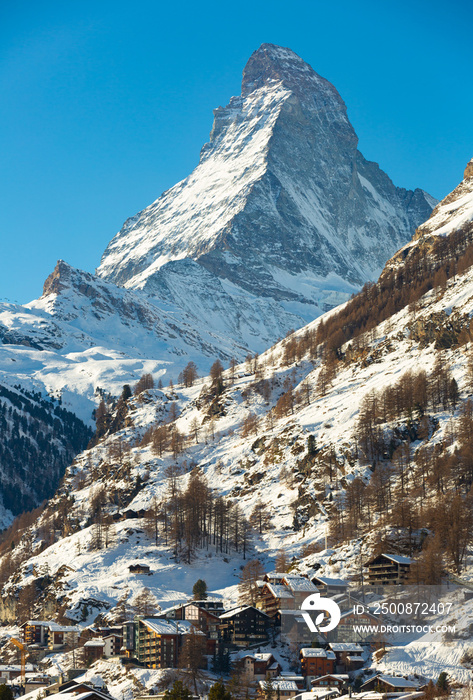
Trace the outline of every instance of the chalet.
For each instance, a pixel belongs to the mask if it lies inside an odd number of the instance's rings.
[[[281,680],[287,680],[295,682],[299,690],[304,690],[306,686],[306,679],[302,675],[298,675],[290,672],[283,672],[281,671],[279,676],[275,678],[276,681]]]
[[[145,574],[150,575],[151,573],[149,565],[141,564],[140,563],[133,565],[133,564],[128,567],[130,573],[135,574]]]
[[[302,671],[302,675],[306,678],[314,678],[335,672],[335,653],[331,650],[327,650],[320,648],[302,648],[300,651],[300,659]]]
[[[341,579],[324,577],[317,576],[313,576],[310,580],[321,594],[327,596],[332,596],[342,594],[346,594],[349,584],[347,581]]]
[[[184,637],[192,632],[193,626],[187,621],[180,621],[172,622],[158,618],[138,619],[131,623],[127,623],[123,626],[124,638],[124,649],[128,655],[133,657],[150,668],[177,668],[178,653]],[[201,631],[196,631],[198,635],[203,635]]]
[[[301,647],[309,647],[312,643],[314,639],[314,635],[310,630],[306,622],[302,616],[301,610],[278,610],[274,619],[280,624],[281,636],[289,643],[297,644]]]
[[[225,612],[222,601],[203,600],[201,601],[191,601],[162,610],[157,617],[164,618],[170,620],[189,620],[198,629],[206,633],[209,639],[218,639],[218,627],[220,623],[220,616]]]
[[[378,586],[398,585],[406,582],[409,574],[412,559],[403,556],[383,553],[375,557],[363,565],[368,568],[368,584]]]
[[[268,675],[272,678],[275,678],[281,672],[281,667],[272,654],[268,653],[257,653],[253,654],[247,654],[242,657],[242,672],[246,677],[249,682],[265,680]]]
[[[297,684],[293,681],[282,679],[275,679],[271,681],[274,691],[274,695],[281,699],[294,698],[300,691],[297,686]],[[260,697],[266,697],[266,681],[259,681],[258,696]]]
[[[351,639],[355,641],[372,641],[376,634],[376,630],[369,627],[377,628],[382,618],[374,615],[370,613],[366,606],[359,606],[364,609],[362,613],[354,612],[353,607],[348,611],[342,613],[339,624],[334,632],[334,641],[337,639]],[[361,631],[360,627],[365,626],[366,631]]]
[[[370,691],[376,691],[386,693],[414,692],[419,689],[419,685],[402,677],[395,677],[378,674],[365,682],[361,687],[361,692]]]
[[[330,643],[329,646],[335,655],[335,671],[338,673],[343,673],[360,668],[363,664],[363,647],[355,643],[341,642],[343,643]]]
[[[108,634],[101,637],[93,637],[84,643],[84,651],[88,660],[95,660],[103,657],[107,658],[120,655],[123,642],[123,636],[114,633],[112,634]]]
[[[311,681],[311,688],[323,688],[327,687],[334,688],[338,689],[340,691],[345,688],[348,684],[349,677],[348,674],[328,674],[317,678]]]
[[[317,592],[317,588],[309,579],[299,576],[285,575],[282,582],[290,592],[294,598],[296,608],[300,608],[306,597]]]
[[[64,684],[59,687],[59,692],[53,694],[49,693],[48,697],[53,698],[56,700],[70,700],[76,697],[82,700],[110,700],[111,696],[106,692],[106,688],[102,689],[83,683],[76,683],[72,681],[69,683]]]
[[[97,660],[102,659],[104,655],[105,644],[104,639],[96,638],[86,641],[83,647],[84,654],[86,661],[92,663]]]
[[[220,615],[219,631],[222,640],[233,645],[245,647],[252,643],[264,642],[267,638],[268,634],[267,630],[270,624],[269,616],[260,610],[252,606],[244,606],[235,608]]]
[[[295,598],[291,591],[284,585],[266,582],[258,592],[258,601],[256,605],[259,608],[270,617],[275,617],[279,610],[287,609],[296,610]]]

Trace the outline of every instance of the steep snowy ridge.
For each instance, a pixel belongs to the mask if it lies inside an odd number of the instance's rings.
[[[411,193],[396,187],[376,164],[367,162],[357,150],[358,139],[347,117],[345,104],[334,87],[289,49],[264,43],[250,58],[244,70],[241,96],[232,98],[226,108],[217,108],[209,143],[202,148],[200,163],[190,176],[165,193],[143,211],[128,221],[107,247],[97,274],[120,285],[141,289],[160,299],[166,284],[166,268],[172,264],[173,275],[189,275],[185,261],[193,260],[195,272],[201,266],[224,284],[229,295],[238,302],[231,317],[224,304],[208,322],[211,327],[224,319],[238,325],[238,303],[254,304],[256,297],[276,300],[280,322],[284,325],[281,309],[290,310],[295,314],[286,330],[303,324],[334,304],[332,293],[336,284],[338,304],[368,280],[377,278],[386,260],[413,235],[414,229],[431,213],[432,199],[420,190]],[[299,277],[312,280],[310,288],[299,283]]]
[[[144,372],[152,372],[156,379],[170,372],[174,380],[190,359],[196,361],[201,372],[207,372],[216,356],[227,362],[232,356],[243,357],[247,346],[236,343],[224,332],[219,334],[202,329],[199,333],[185,313],[164,302],[160,307],[150,303],[139,294],[118,287],[59,261],[54,271],[46,281],[42,297],[22,307],[10,304],[0,304],[0,379],[8,385],[19,383],[27,389],[62,397],[65,406],[89,423],[97,400],[96,387],[118,395],[124,383],[135,383]]]

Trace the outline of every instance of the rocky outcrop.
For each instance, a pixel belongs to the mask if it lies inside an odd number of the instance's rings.
[[[473,158],[472,158],[467,165],[464,172],[464,179],[471,178],[473,177]]]

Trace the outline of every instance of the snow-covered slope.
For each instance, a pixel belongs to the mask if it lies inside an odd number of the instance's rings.
[[[473,477],[464,447],[466,403],[471,393],[471,355],[467,342],[473,311],[473,283],[470,269],[461,274],[450,274],[449,279],[345,346],[324,382],[321,375],[327,370],[314,343],[317,330],[338,315],[335,309],[279,343],[258,358],[225,373],[222,393],[207,377],[190,388],[179,386],[174,394],[153,389],[129,400],[123,428],[78,457],[66,474],[65,482],[46,510],[35,533],[36,553],[25,559],[4,589],[4,600],[9,601],[17,588],[51,574],[60,601],[75,618],[91,618],[99,611],[117,614],[119,600],[131,602],[146,585],[162,606],[188,596],[196,579],[205,578],[213,595],[234,602],[243,550],[219,551],[214,542],[189,554],[184,546],[175,545],[169,525],[172,492],[185,489],[198,474],[215,494],[239,507],[239,528],[262,504],[268,516],[260,533],[257,518],[245,557],[258,557],[267,569],[273,569],[277,552],[283,548],[295,571],[355,580],[362,564],[379,545],[419,558],[425,555],[422,545],[436,534],[440,539],[439,570],[460,572],[462,579],[473,585],[473,529],[461,565],[456,567],[448,544],[442,540],[442,522],[431,513],[449,503],[467,503]],[[472,601],[455,610],[462,640],[427,643],[418,634],[384,655],[378,667],[436,678],[442,665],[457,680],[466,681],[472,673],[464,665],[471,643]],[[397,388],[396,401],[378,398],[402,378],[424,373],[431,398],[409,409],[393,408],[403,392]],[[102,512],[109,515],[133,511],[127,520],[117,520],[107,532],[108,545],[97,548],[93,505],[101,488],[105,494]],[[382,444],[377,456],[368,455],[359,420],[377,400],[380,406],[369,429]],[[40,543],[52,517],[59,512],[69,525],[68,535],[41,551]],[[158,542],[139,512],[157,507],[159,515]],[[149,564],[152,574],[141,578],[129,572],[128,566],[138,561]],[[169,420],[164,447],[153,431]],[[443,325],[448,332],[448,342],[436,347]],[[187,438],[176,448],[176,435]],[[433,335],[419,331],[433,327]]]
[[[413,235],[414,230],[429,214],[435,201],[421,190],[407,191],[396,187],[375,163],[367,162],[357,149],[357,137],[347,117],[345,104],[334,87],[289,49],[264,43],[250,58],[244,71],[241,96],[233,97],[225,108],[216,109],[210,140],[202,150],[199,164],[190,176],[166,192],[151,205],[127,221],[105,251],[97,274],[128,288],[142,289],[157,298],[175,301],[195,317],[211,298],[214,313],[206,321],[210,327],[219,328],[223,319],[239,332],[240,304],[252,306],[258,316],[262,298],[276,300],[272,315],[287,332],[343,301],[366,281],[377,278],[386,260]],[[194,300],[176,291],[173,282],[200,278],[206,272],[207,289],[198,289],[199,304],[193,312]],[[272,342],[278,337],[278,329],[273,329]],[[220,292],[223,288],[233,304]],[[270,337],[266,328],[265,341]]]
[[[9,386],[18,383],[29,389],[62,397],[63,405],[90,423],[97,401],[96,388],[118,395],[125,383],[135,383],[143,373],[152,373],[158,382],[160,376],[167,384],[170,376],[174,379],[190,360],[194,360],[203,374],[217,357],[227,362],[232,356],[242,357],[247,348],[233,341],[225,327],[219,335],[203,327],[199,333],[186,314],[165,303],[158,305],[149,303],[142,295],[118,287],[59,261],[54,271],[46,281],[42,297],[24,306],[0,304],[0,379]]]

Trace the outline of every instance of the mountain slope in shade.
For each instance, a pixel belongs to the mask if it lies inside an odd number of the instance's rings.
[[[289,325],[295,327],[339,303],[368,280],[376,279],[387,259],[410,239],[416,227],[429,216],[435,201],[421,190],[409,191],[396,187],[376,163],[366,161],[357,149],[357,137],[347,117],[345,104],[335,88],[289,49],[264,43],[250,58],[244,70],[241,95],[231,99],[227,107],[214,110],[215,119],[209,142],[202,149],[199,165],[186,179],[174,186],[143,211],[128,220],[108,246],[97,271],[99,275],[122,286],[143,290],[159,298],[174,298],[168,279],[201,275],[200,268],[210,272],[215,281],[209,285],[211,295],[217,278],[230,297],[251,304],[258,298],[275,299],[279,307],[294,314]],[[221,299],[214,301],[216,314],[237,327],[239,314],[229,316]],[[186,299],[178,298],[177,303],[186,305]],[[210,317],[209,325],[218,321]]]

